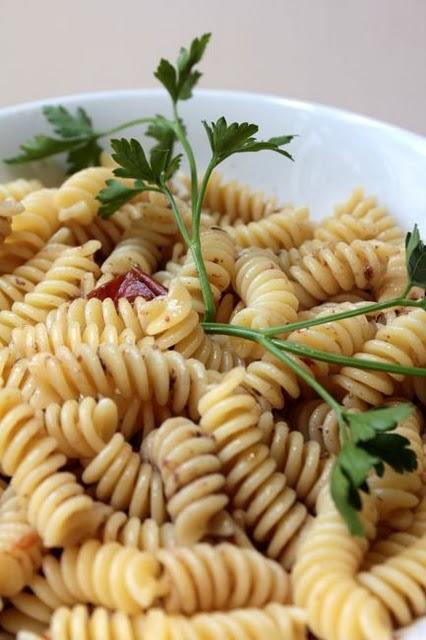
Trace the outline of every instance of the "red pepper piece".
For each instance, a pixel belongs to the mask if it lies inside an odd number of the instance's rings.
[[[129,271],[116,277],[107,283],[95,289],[88,294],[87,298],[96,298],[103,300],[110,297],[117,305],[119,298],[126,298],[129,302],[133,302],[137,297],[142,297],[148,301],[153,299],[159,296],[167,294],[167,289],[155,280],[142,271],[139,267],[135,266]]]

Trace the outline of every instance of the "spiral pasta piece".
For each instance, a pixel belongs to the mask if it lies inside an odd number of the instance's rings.
[[[55,189],[42,189],[33,192],[23,198],[22,203],[25,211],[13,217],[12,224],[12,231],[0,248],[0,270],[7,273],[27,260],[31,259],[42,248],[59,226],[58,210],[54,203]]]
[[[362,189],[358,188],[353,191],[348,201],[336,206],[334,214],[335,218],[340,218],[346,214],[350,214],[354,217],[361,220],[369,225],[374,225],[376,229],[376,235],[374,239],[391,244],[399,244],[402,240],[402,231],[397,225],[395,219],[389,215],[384,207],[378,206],[376,198],[370,196],[366,197]]]
[[[64,321],[60,320],[51,323],[49,327],[44,323],[39,323],[34,326],[27,325],[13,330],[10,346],[18,356],[28,358],[40,352],[48,352],[55,353],[59,346],[65,346],[74,351],[82,344],[88,344],[92,349],[96,349],[103,344],[111,344],[115,345],[126,344],[135,345],[137,341],[135,335],[131,329],[124,329],[120,334],[114,325],[106,325],[101,333],[95,323],[88,324],[82,333],[80,324],[76,321]]]
[[[61,222],[66,222],[69,220],[74,220],[84,225],[91,223],[97,214],[101,203],[96,198],[97,195],[105,185],[106,181],[115,177],[111,168],[97,167],[90,167],[81,170],[69,177],[60,187],[55,197],[55,203],[59,211],[59,218]]]
[[[88,272],[96,273],[98,268],[92,257],[98,246],[97,241],[91,241],[82,247],[68,249],[56,259],[42,281],[38,283],[32,291],[26,294],[22,302],[18,301],[13,304],[11,310],[0,311],[0,344],[7,344],[10,340],[13,328],[26,325],[31,325],[45,320],[49,311],[58,307],[65,301],[78,296],[80,292],[80,285],[84,274]]]
[[[343,213],[339,216],[333,216],[323,219],[318,227],[314,231],[314,238],[323,242],[337,242],[342,241],[346,243],[350,243],[357,239],[366,240],[377,238],[378,232],[378,228],[372,223],[356,217],[351,214]]]
[[[95,495],[99,499],[110,504],[116,509],[128,511],[129,515],[143,519],[151,516],[158,524],[162,524],[166,519],[166,507],[162,480],[158,471],[150,464],[142,460],[140,454],[134,452],[131,445],[126,442],[122,434],[117,433],[102,448],[86,467],[82,475],[82,482],[88,485],[95,485]]]
[[[122,238],[123,234],[141,217],[141,208],[128,204],[117,211],[106,220],[97,215],[90,224],[84,225],[73,220],[67,221],[67,227],[62,228],[70,234],[70,243],[76,245],[81,245],[89,240],[94,239],[100,242],[100,253],[102,257],[107,258]]]
[[[274,421],[271,413],[264,413],[258,423],[264,434],[264,442],[268,445],[271,457],[276,461],[278,471],[284,473],[288,486],[294,489],[298,498],[304,502],[310,509],[314,508],[319,492],[328,480],[331,468],[332,458],[327,460],[323,457],[319,443],[312,441],[304,442],[303,435],[299,431],[291,430],[285,421]]]
[[[297,247],[307,240],[313,238],[313,226],[309,219],[309,212],[307,208],[300,208],[295,210],[284,210],[271,214],[264,219],[246,224],[241,224],[233,226],[224,226],[224,228],[235,242],[238,247],[245,248],[251,247],[266,248],[276,251],[280,249],[289,249],[293,247]]]
[[[287,486],[285,475],[277,471],[277,464],[270,454],[267,445],[263,443],[263,432],[257,425],[259,413],[255,400],[250,396],[237,390],[244,378],[244,369],[238,367],[225,375],[223,381],[215,385],[200,399],[199,408],[201,416],[200,427],[205,433],[213,435],[216,441],[218,455],[223,465],[226,479],[226,489],[234,507],[245,511],[247,524],[252,533],[254,540],[266,546],[266,554],[274,559],[278,559],[287,567],[291,565],[293,559],[288,549],[302,533],[304,527],[310,524],[306,507],[297,500],[295,491]]]
[[[27,516],[28,508],[28,503],[26,499],[15,495],[14,491],[9,487],[0,498],[0,596],[13,596],[23,589],[30,581],[41,562],[42,556],[42,549],[40,537],[34,528],[29,524]]]
[[[222,215],[220,221],[224,224],[229,224],[240,223],[245,224],[253,220],[258,220],[263,218],[277,209],[277,202],[274,197],[266,199],[262,192],[252,192],[249,187],[242,185],[235,180],[226,182],[218,171],[214,171],[210,177],[207,186],[203,202],[203,207],[212,212],[216,212]]]
[[[125,298],[120,298],[116,305],[110,297],[103,300],[95,298],[86,299],[79,298],[68,303],[64,303],[49,313],[44,321],[49,332],[55,324],[61,335],[70,335],[70,327],[73,322],[79,323],[81,335],[86,334],[88,326],[97,327],[99,335],[103,335],[107,327],[109,331],[115,330],[117,335],[124,334],[127,329],[127,335],[134,334],[135,340],[139,340],[145,336],[137,312],[138,304],[146,303],[137,299],[132,304]]]
[[[294,283],[296,294],[302,306],[308,308],[316,304],[342,292],[351,290],[355,287],[362,289],[371,289],[380,281],[384,274],[389,256],[394,250],[382,242],[356,240],[349,244],[340,242],[333,246],[326,246],[317,249],[314,253],[304,256],[300,262],[290,267],[289,276]]]
[[[61,604],[87,603],[105,606],[112,609],[118,609],[126,613],[135,614],[152,604],[156,597],[165,590],[159,579],[160,564],[154,555],[114,542],[104,544],[96,540],[89,540],[78,546],[69,546],[63,550],[59,560],[50,555],[43,560],[44,586],[48,585],[55,593]],[[37,581],[31,588],[37,588]]]
[[[139,205],[140,217],[124,234],[122,239],[102,265],[101,269],[103,273],[121,274],[126,272],[133,266],[137,265],[146,273],[151,274],[155,271],[161,257],[161,249],[168,246],[174,241],[177,231],[177,225],[169,207],[143,203]]]
[[[367,547],[367,540],[351,536],[345,523],[336,509],[328,490],[324,489],[319,498],[318,515],[309,533],[300,546],[292,575],[293,598],[296,605],[304,608],[307,614],[309,627],[320,640],[390,640],[392,636],[390,620],[386,608],[370,591],[359,584],[356,577],[357,571]],[[373,503],[366,499],[361,516],[370,538],[374,533],[376,515]]]
[[[296,408],[295,415],[295,424],[298,430],[303,434],[305,441],[314,441],[319,443],[323,452],[327,452],[330,454],[337,454],[340,450],[341,445],[340,440],[340,431],[336,415],[327,403],[319,399],[314,399],[307,402],[302,400]],[[348,409],[359,411],[363,411],[367,409],[367,405],[359,399],[352,397],[349,395],[342,399],[342,405]]]
[[[167,502],[167,510],[175,525],[176,539],[179,544],[189,545],[199,541],[207,534],[212,520],[223,511],[229,500],[224,492],[225,479],[222,470],[222,465],[215,451],[215,443],[212,438],[204,434],[197,425],[185,418],[170,418],[146,440],[146,451],[149,458],[159,470],[164,484],[164,491]]]
[[[100,538],[103,543],[112,542],[118,542],[127,547],[132,547],[152,553],[156,552],[161,548],[172,548],[176,546],[176,539],[175,528],[173,524],[169,522],[165,522],[160,524],[153,518],[147,518],[143,520],[135,516],[130,517],[123,512],[117,511],[113,511],[102,524],[96,535]]]
[[[88,397],[79,400],[68,400],[62,405],[52,403],[47,406],[44,415],[44,423],[47,434],[55,439],[59,450],[69,458],[92,458],[100,452],[118,429],[118,413],[117,406],[113,400],[109,398],[96,399]]]
[[[241,363],[240,358],[232,350],[227,349],[212,337],[206,335],[199,322],[199,316],[193,308],[191,295],[184,286],[182,281],[178,278],[172,284],[167,295],[160,297],[148,302],[143,302],[139,299],[134,302],[142,329],[147,335],[155,337],[155,344],[162,351],[173,348],[187,358],[195,358],[204,364],[209,370],[226,371]]]
[[[376,329],[375,323],[369,321],[366,316],[360,315],[355,317],[332,321],[319,325],[290,333],[287,337],[288,341],[337,355],[351,356],[362,348],[366,342],[374,336]],[[309,367],[312,373],[317,376],[326,376],[332,367],[330,363],[315,361]],[[339,312],[348,311],[356,307],[350,303],[342,303],[338,306]],[[330,311],[324,311],[315,316],[329,315]]]
[[[12,485],[19,495],[28,498],[28,521],[37,530],[46,547],[66,545],[80,540],[89,535],[99,524],[100,512],[94,507],[93,500],[88,496],[83,494],[83,489],[77,482],[73,474],[59,470],[66,463],[66,457],[58,451],[55,440],[45,434],[42,422],[31,406],[24,403],[20,392],[15,389],[5,389],[0,392],[0,459],[4,473],[12,478]]]
[[[214,228],[202,232],[200,236],[201,250],[212,291],[215,302],[219,300],[221,293],[227,289],[234,274],[235,264],[235,248],[234,243],[225,231],[218,228]],[[179,272],[178,277],[191,295],[194,309],[200,314],[204,312],[204,304],[200,282],[196,265],[192,255],[189,251]]]
[[[361,572],[358,576],[358,582],[379,600],[392,616],[399,626],[405,626],[418,617],[423,616],[426,612],[426,588],[424,579],[426,566],[426,537],[424,534],[421,538],[382,563],[374,566],[368,571]]]
[[[3,242],[8,235],[10,235],[12,228],[12,223],[13,217],[23,212],[24,210],[23,206],[19,203],[13,200],[0,200],[0,242]]]
[[[360,352],[356,353],[355,357],[364,360],[376,362],[384,362],[408,366],[424,366],[426,362],[426,312],[422,309],[416,309],[406,314],[392,319],[384,326],[379,328],[374,339],[367,341]],[[378,405],[382,403],[385,396],[394,395],[396,382],[402,379],[402,375],[377,371],[356,369],[352,367],[343,367],[340,373],[335,375],[333,379],[338,386],[371,405]]]
[[[24,199],[24,197],[35,191],[41,190],[43,186],[40,180],[34,179],[27,180],[27,179],[20,178],[6,183],[0,183],[0,202],[5,199],[12,199],[19,202]]]
[[[53,263],[67,247],[62,244],[52,243],[48,243],[32,258],[25,263],[17,267],[10,274],[4,274],[0,276],[0,310],[10,309],[13,303],[17,301],[22,301],[26,293],[31,292],[37,284],[43,280],[48,270],[52,267]]]
[[[99,394],[113,398],[116,392],[129,400],[135,396],[147,402],[154,400],[161,406],[169,405],[172,411],[177,414],[187,407],[191,416],[198,417],[197,404],[209,381],[209,373],[201,363],[195,360],[187,360],[175,351],[162,352],[149,346],[143,349],[129,345],[101,345],[96,351],[83,344],[73,352],[66,347],[59,347],[54,355],[46,353],[37,354],[30,359],[28,365],[30,371],[42,389],[56,396],[58,401],[72,399],[77,399],[80,395],[95,397]]]
[[[229,640],[262,640],[266,637],[272,640],[306,640],[306,630],[305,617],[301,609],[272,603],[261,609],[251,608],[221,613],[197,614],[189,618],[178,615],[168,615],[158,609],[151,610],[145,615],[140,614],[132,617],[120,612],[111,613],[103,608],[96,608],[91,614],[86,606],[79,605],[71,609],[64,607],[54,613],[48,634],[54,640],[103,640],[107,637],[112,640],[181,640],[213,640],[217,638],[225,638]],[[18,640],[40,640],[36,638],[22,638]]]
[[[249,549],[242,549],[228,543],[223,543],[216,546],[201,543],[191,547],[177,547],[173,549],[160,549],[155,555],[162,567],[162,580],[165,586],[162,604],[168,613],[182,613],[189,615],[198,611],[221,611],[253,606],[259,607],[271,602],[285,603],[288,593],[288,577],[283,568],[272,560],[268,560],[256,551]]]

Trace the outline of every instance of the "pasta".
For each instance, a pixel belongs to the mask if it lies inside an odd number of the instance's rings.
[[[256,425],[259,417],[259,411],[253,398],[246,394],[235,392],[244,379],[244,369],[236,368],[227,374],[222,382],[218,384],[201,398],[199,406],[201,416],[200,427],[206,433],[211,434],[216,438],[218,455],[226,474],[226,489],[235,508],[244,510],[249,528],[252,529],[254,539],[267,545],[266,552],[269,557],[277,558],[287,567],[292,562],[287,548],[294,539],[301,535],[301,529],[309,523],[306,507],[302,503],[297,501],[295,491],[286,486],[286,476],[276,471],[276,461],[270,456],[268,447],[262,443],[263,433]],[[234,434],[238,434],[238,438],[233,445]]]
[[[187,358],[195,358],[200,361],[210,370],[226,371],[243,362],[232,350],[224,348],[214,337],[207,336],[199,323],[199,317],[192,304],[192,297],[179,278],[171,284],[167,297],[160,297],[144,304],[134,304],[138,311],[139,320],[145,333],[155,337],[155,344],[163,351],[173,348]]]
[[[213,335],[204,320],[204,297],[192,245],[188,249],[167,196],[155,191],[141,192],[107,219],[100,218],[98,194],[118,164],[105,152],[98,166],[78,171],[56,188],[46,189],[39,181],[21,179],[0,186],[0,628],[20,640],[307,640],[391,640],[393,626],[405,625],[426,614],[425,561],[426,522],[424,420],[418,409],[396,427],[395,433],[406,438],[417,459],[417,469],[401,474],[385,463],[382,476],[371,473],[360,516],[368,538],[352,537],[330,495],[330,473],[342,443],[336,413],[287,365],[261,345],[234,335]],[[401,231],[387,211],[359,189],[319,223],[311,221],[308,208],[286,205],[214,172],[206,190],[200,220],[200,248],[215,303],[215,322],[256,329],[285,325],[281,337],[304,350],[318,349],[332,355],[426,367],[425,310],[396,307],[377,313],[362,311],[369,301],[386,301],[406,293],[408,278]],[[358,369],[291,353],[293,360],[332,394],[349,412],[363,412],[384,402],[391,408],[408,398],[419,406],[426,404],[425,379]],[[186,178],[166,182],[190,237],[193,232],[191,193]],[[287,324],[331,315],[327,323],[286,332]],[[334,314],[361,310],[357,316],[334,321]],[[422,299],[424,290],[413,286],[409,298]],[[134,180],[118,178],[124,187],[134,187]]]
[[[189,545],[199,541],[208,533],[210,521],[220,514],[229,501],[223,491],[225,483],[221,462],[216,454],[214,440],[203,434],[199,427],[186,418],[171,418],[163,423],[161,427],[152,433],[146,444],[147,455],[160,471],[163,481],[168,513],[175,525],[176,541],[180,544]]]
[[[190,618],[179,616],[167,616],[160,610],[153,610],[145,616],[140,615],[130,618],[123,614],[117,613],[109,614],[106,609],[97,608],[90,616],[88,609],[80,605],[72,609],[62,608],[55,612],[50,628],[50,633],[55,640],[78,640],[85,636],[89,640],[101,640],[108,636],[113,640],[124,638],[131,640],[149,640],[156,638],[160,640],[177,640],[181,638],[199,640],[222,637],[226,637],[230,640],[263,640],[265,634],[272,640],[306,640],[306,632],[305,619],[302,611],[294,607],[288,607],[277,604],[271,604],[263,609],[246,609],[236,610],[228,613],[198,614]]]

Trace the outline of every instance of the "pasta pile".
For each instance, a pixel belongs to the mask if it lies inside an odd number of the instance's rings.
[[[405,396],[416,402],[418,409],[395,430],[407,438],[417,458],[417,470],[400,475],[387,466],[382,477],[374,476],[360,513],[368,538],[352,537],[331,499],[328,480],[334,457],[341,447],[335,413],[288,367],[254,342],[206,333],[200,323],[205,306],[194,260],[186,250],[166,198],[154,192],[141,193],[106,221],[99,218],[96,194],[113,172],[107,157],[104,166],[81,170],[53,190],[36,181],[19,180],[0,186],[0,562],[1,628],[19,639],[80,640],[306,640],[311,632],[319,640],[391,640],[393,630],[426,614],[426,506],[422,407],[426,400],[422,383],[397,375],[293,357],[351,411],[360,412],[379,404],[397,405]],[[351,309],[368,301],[392,299],[407,286],[402,233],[388,213],[359,189],[318,224],[310,220],[308,208],[280,207],[276,201],[215,173],[207,188],[201,220],[201,248],[216,305],[216,321],[252,328],[265,328]],[[288,341],[340,355],[412,366],[426,366],[426,311],[393,308],[378,316],[361,315],[289,333]],[[141,268],[156,291],[150,299],[96,295],[134,267]],[[191,226],[189,196],[180,184],[178,203],[185,225]]]

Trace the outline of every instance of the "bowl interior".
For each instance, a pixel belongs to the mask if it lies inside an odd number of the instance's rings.
[[[209,150],[201,120],[213,120],[223,115],[229,120],[256,122],[260,128],[260,136],[267,137],[290,133],[298,135],[289,148],[295,157],[295,163],[270,152],[237,155],[225,162],[221,170],[226,176],[239,178],[243,182],[277,196],[280,201],[310,206],[315,218],[330,214],[335,203],[346,199],[354,187],[363,186],[367,194],[374,194],[408,230],[416,221],[426,235],[426,140],[414,134],[363,117],[322,106],[260,95],[215,91],[199,91],[193,99],[183,104],[181,108],[200,168],[206,167],[209,157]],[[41,113],[42,104],[60,103],[70,108],[83,105],[92,117],[97,128],[106,128],[127,120],[157,113],[169,114],[170,110],[169,100],[162,91],[144,90],[79,95],[0,110],[0,158],[17,153],[19,143],[38,132],[48,132]],[[48,184],[56,184],[63,176],[63,163],[56,159],[12,168],[2,163],[0,167],[0,181],[21,175],[42,177]],[[141,127],[122,133],[141,137],[142,131]]]

